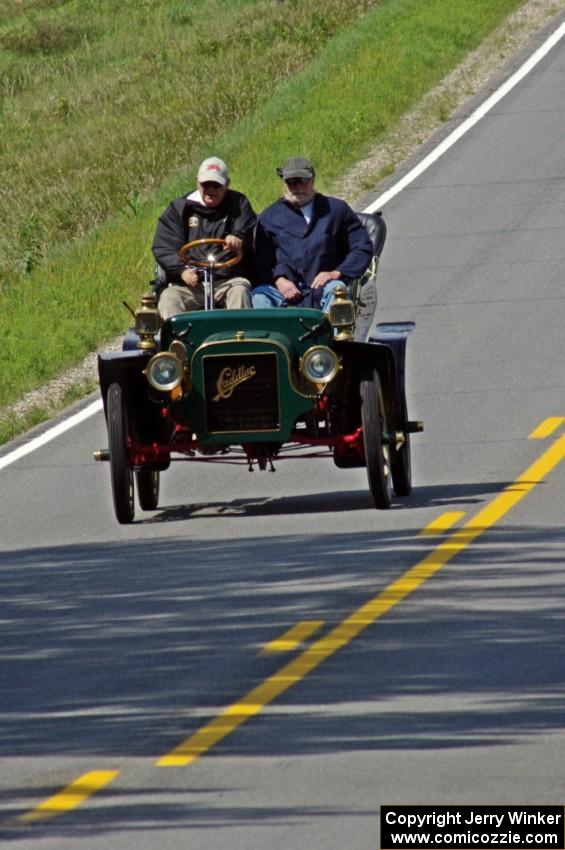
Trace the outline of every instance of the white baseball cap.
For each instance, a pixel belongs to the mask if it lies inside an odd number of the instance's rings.
[[[211,157],[204,160],[201,164],[198,171],[197,179],[200,184],[208,181],[215,182],[224,186],[228,186],[229,178],[227,166],[224,161],[217,157]]]

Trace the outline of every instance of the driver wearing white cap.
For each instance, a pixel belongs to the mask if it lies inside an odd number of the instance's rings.
[[[204,160],[198,169],[196,190],[171,202],[159,219],[153,240],[152,251],[159,266],[163,271],[168,285],[161,293],[158,306],[163,318],[187,311],[203,309],[205,299],[202,275],[198,268],[182,261],[178,253],[182,246],[195,240],[218,238],[225,240],[226,250],[244,253],[241,261],[229,267],[217,269],[214,297],[214,305],[234,309],[251,307],[250,284],[252,245],[256,216],[247,198],[241,193],[229,188],[229,174],[225,162],[217,157],[211,157]],[[206,245],[191,250],[190,258],[205,260],[208,252]]]

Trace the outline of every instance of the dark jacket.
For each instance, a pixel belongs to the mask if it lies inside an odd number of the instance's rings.
[[[168,282],[181,281],[180,275],[185,267],[179,258],[179,249],[188,242],[205,238],[223,238],[231,234],[240,237],[244,243],[244,255],[241,263],[222,269],[218,269],[216,275],[218,279],[226,279],[238,276],[250,277],[252,269],[252,255],[253,233],[256,222],[256,216],[247,198],[242,193],[229,189],[219,207],[210,208],[185,196],[172,201],[159,219],[153,241],[152,250],[157,263],[165,272]],[[190,258],[205,259],[210,252],[210,247],[202,246],[191,250]]]
[[[314,197],[313,216],[308,225],[301,212],[281,198],[262,212],[259,217],[256,238],[257,284],[273,284],[280,275],[296,283],[309,286],[319,271],[340,271],[345,282],[357,278],[366,270],[373,256],[372,245],[364,226],[353,210],[342,200],[316,193]]]

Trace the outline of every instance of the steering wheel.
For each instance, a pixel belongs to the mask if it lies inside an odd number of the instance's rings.
[[[197,267],[220,269],[237,264],[243,258],[243,251],[234,251],[226,247],[226,239],[216,238],[205,238],[194,240],[181,247],[179,254],[181,261]],[[204,260],[189,259],[188,255],[191,249],[206,244],[218,244],[223,246],[224,250],[230,251],[234,256],[226,260],[220,262],[216,262],[212,259]]]

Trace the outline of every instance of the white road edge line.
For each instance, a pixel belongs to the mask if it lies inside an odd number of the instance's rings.
[[[495,92],[470,116],[449,135],[428,155],[396,184],[375,199],[363,212],[370,213],[382,207],[409,185],[435,162],[481,119],[532,70],[565,35],[565,24],[563,22],[511,77]],[[102,401],[98,400],[63,422],[60,423],[24,445],[0,458],[0,471],[49,442],[76,425],[102,410]]]
[[[374,200],[363,212],[369,213],[373,212],[385,204],[410,184],[433,164],[476,124],[532,70],[560,40],[565,34],[565,23],[563,23],[549,37],[509,79],[450,134],[428,155],[423,159],[397,183]]]
[[[27,443],[0,458],[0,470],[1,470],[25,456],[31,453],[95,414],[102,410],[103,405],[101,400],[97,400],[62,422],[54,426],[37,437],[33,438]]]

